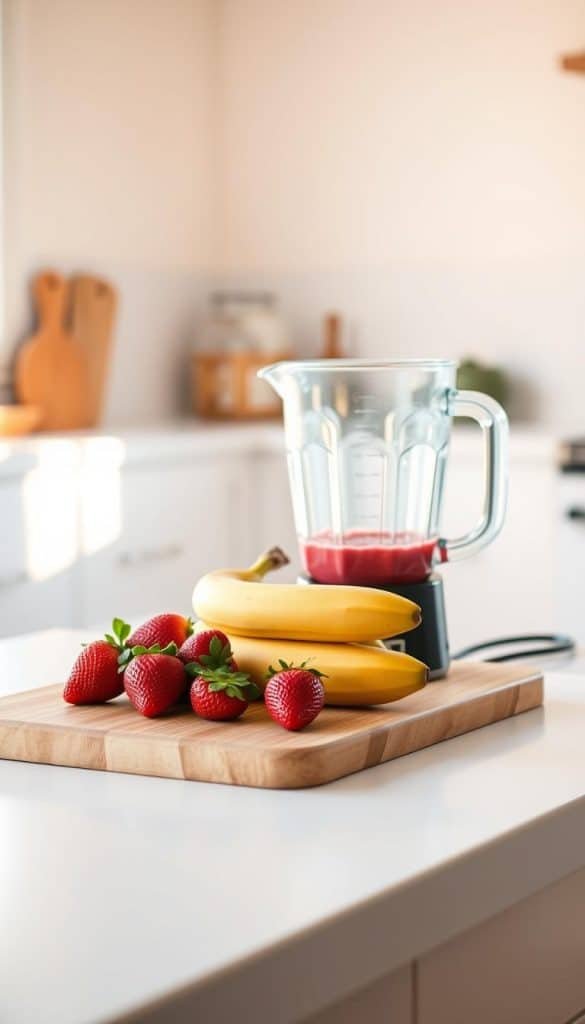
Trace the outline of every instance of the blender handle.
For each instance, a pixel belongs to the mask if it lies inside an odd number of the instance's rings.
[[[439,538],[440,561],[453,561],[472,555],[491,542],[501,530],[505,518],[508,484],[508,419],[504,410],[496,400],[480,392],[452,390],[447,396],[448,411],[450,415],[474,419],[481,427],[484,439],[485,485],[483,513],[476,525],[466,534],[451,540]]]

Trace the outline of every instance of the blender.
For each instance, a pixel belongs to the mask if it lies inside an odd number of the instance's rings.
[[[416,602],[422,609],[422,624],[410,633],[386,641],[386,646],[405,651],[428,664],[431,679],[445,676],[449,666],[449,650],[442,579],[435,566],[472,555],[495,539],[504,521],[507,489],[507,417],[501,406],[485,393],[456,390],[456,362],[447,359],[384,361],[326,359],[277,363],[262,369],[258,375],[271,384],[283,401],[286,448],[294,517],[304,574],[300,581],[307,584],[342,584],[372,586],[400,594]],[[441,514],[452,417],[473,418],[481,427],[484,436],[485,492],[480,518],[467,534],[450,539],[441,534]]]

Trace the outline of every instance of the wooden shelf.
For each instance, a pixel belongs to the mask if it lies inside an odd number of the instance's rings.
[[[585,74],[585,51],[580,51],[582,52],[564,55],[560,59],[560,63],[563,70],[572,72]]]

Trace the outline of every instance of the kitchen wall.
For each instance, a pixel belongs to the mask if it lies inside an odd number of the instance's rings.
[[[6,312],[4,354],[31,329],[31,306],[27,288],[31,273],[44,265],[103,273],[119,286],[122,297],[107,419],[119,422],[154,420],[176,412],[185,348],[192,335],[194,318],[208,287],[208,270],[213,250],[212,181],[214,0],[98,0],[4,0],[5,174],[6,215],[5,236]]]
[[[282,293],[304,351],[314,352],[320,312],[338,306],[352,318],[351,345],[359,355],[461,355],[470,352],[507,365],[517,380],[515,411],[561,430],[584,429],[583,380],[585,337],[585,289],[582,282],[585,247],[585,78],[558,72],[558,55],[585,42],[585,7],[580,0],[297,0],[286,4],[268,0],[224,0],[220,24],[222,254],[229,281],[269,284]]]
[[[211,283],[267,285],[281,293],[301,352],[315,353],[321,312],[336,306],[349,316],[351,350],[360,355],[463,355],[469,352],[506,364],[517,381],[515,411],[560,431],[583,430],[582,382],[585,305],[582,270],[585,253],[585,78],[558,72],[557,54],[580,47],[585,39],[585,7],[580,0],[319,0],[83,0],[4,0],[6,355],[32,325],[26,286],[32,271],[48,263],[103,272],[121,287],[122,302],[108,413],[109,422],[153,421],[177,411],[177,393],[184,393],[184,355]]]

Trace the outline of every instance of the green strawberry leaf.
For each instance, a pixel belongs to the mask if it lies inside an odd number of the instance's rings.
[[[310,666],[311,658],[304,660],[300,665],[296,666],[294,662],[288,663],[281,659],[278,660],[281,669],[276,669],[270,664],[265,672],[264,679],[269,680],[281,671],[287,671],[297,669],[309,671],[318,678],[328,678],[327,675],[316,668]]]
[[[123,649],[131,631],[131,626],[119,618],[114,618],[112,622],[112,633],[105,633],[105,638],[108,643],[121,651]]]
[[[250,682],[250,677],[244,673],[238,672],[232,674],[231,679],[232,682],[239,686],[246,687]]]
[[[224,645],[219,637],[215,636],[211,640],[208,653],[200,655],[199,660],[202,664],[214,669],[226,668],[230,670],[230,665],[233,655],[229,641]]]
[[[112,631],[120,644],[124,643],[130,634],[131,630],[131,626],[120,618],[114,618],[112,624]]]
[[[214,659],[218,658],[221,654],[222,650],[222,643],[218,636],[214,636],[211,641],[209,647],[209,652],[210,656]]]
[[[260,690],[250,679],[249,674],[242,672],[234,672],[228,664],[222,664],[216,668],[202,663],[203,657],[200,661],[190,662],[185,667],[187,674],[192,677],[198,677],[206,681],[210,692],[217,692],[224,691],[229,695],[243,701],[254,700],[260,696]]]
[[[160,644],[155,644],[147,648],[145,645],[138,645],[130,649],[131,655],[135,657],[146,654],[167,654],[172,656],[176,656],[178,652],[177,646],[173,641],[163,648]]]
[[[168,643],[160,652],[161,653],[167,655],[173,656],[177,656],[178,652],[178,646],[173,642]],[[152,648],[151,651],[152,654]]]
[[[186,621],[186,638],[192,635],[194,630],[194,622],[192,618],[188,617]]]

